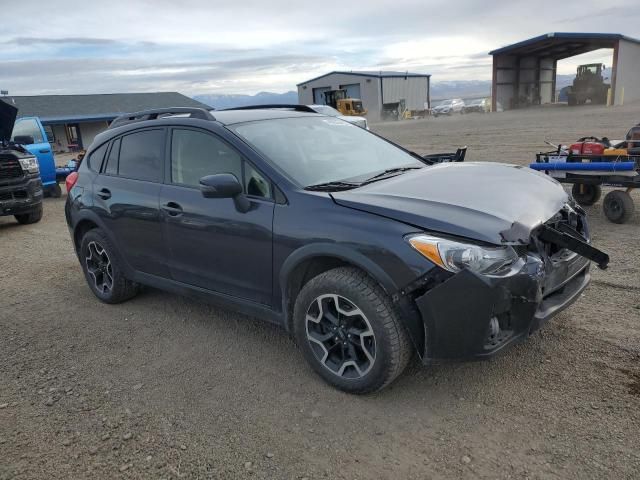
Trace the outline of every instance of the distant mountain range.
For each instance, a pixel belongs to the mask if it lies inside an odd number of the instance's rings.
[[[255,95],[233,94],[204,94],[193,96],[194,99],[218,109],[230,108],[251,105],[278,104],[298,104],[298,96],[296,91],[289,91],[284,93],[261,92]],[[433,81],[431,85],[431,99],[436,101],[454,98],[461,98],[466,100],[490,96],[492,81],[488,80],[464,80],[462,81]],[[575,74],[557,75],[556,84],[557,90],[572,84]],[[611,79],[611,69],[606,69],[604,77]]]
[[[294,91],[290,91],[285,93],[281,93],[261,92],[255,95],[235,94],[205,94],[197,95],[192,98],[206,104],[219,110],[221,109],[252,105],[279,104],[298,104],[298,93]]]

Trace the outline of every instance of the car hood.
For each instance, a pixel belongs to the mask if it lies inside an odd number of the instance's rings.
[[[359,126],[363,128],[367,127],[367,121],[364,117],[358,116],[346,116],[342,115],[344,116],[339,116],[340,119]]]
[[[13,129],[17,115],[18,109],[2,100],[0,100],[0,141],[8,141],[11,137]]]
[[[343,120],[352,122],[357,121],[364,121],[366,120],[365,117],[359,116],[352,116],[342,115],[337,118],[339,118]]]
[[[549,219],[562,208],[568,200],[568,195],[559,183],[546,175],[521,166],[493,163],[478,163],[468,162],[437,165],[410,171],[394,177],[372,183],[355,189],[332,193],[332,197],[337,204],[401,221],[427,231],[444,233],[496,244],[528,244],[532,230]]]

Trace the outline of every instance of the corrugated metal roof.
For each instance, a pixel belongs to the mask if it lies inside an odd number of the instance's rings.
[[[1,100],[14,105],[19,109],[18,117],[39,116],[44,123],[110,120],[122,114],[132,112],[150,109],[169,107],[196,107],[210,109],[207,105],[192,99],[177,92],[152,92],[148,93],[125,93],[103,94],[71,95],[8,96],[0,97]]]
[[[560,59],[601,48],[613,48],[615,42],[619,40],[625,40],[631,42],[640,44],[640,40],[617,33],[598,33],[576,32],[551,32],[503,47],[489,52],[489,55],[505,54],[527,54],[540,52],[545,53],[553,47],[563,44],[568,46],[565,52],[558,50],[556,55],[550,55]],[[571,47],[572,42],[575,46]]]
[[[389,77],[393,78],[408,77],[417,77],[428,78],[432,76],[428,74],[396,71],[333,71],[297,84],[297,86],[317,80],[333,74],[338,74],[360,76],[379,78],[385,78]]]

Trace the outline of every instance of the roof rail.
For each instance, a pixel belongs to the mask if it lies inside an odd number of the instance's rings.
[[[149,120],[153,120],[174,115],[182,115],[189,114],[190,118],[193,118],[205,120],[215,120],[215,118],[210,112],[203,108],[187,107],[173,107],[169,108],[154,109],[125,114],[118,117],[113,120],[108,128],[113,128],[124,125]]]
[[[255,105],[243,106],[231,108],[223,109],[226,110],[245,110],[268,109],[290,109],[295,111],[313,113],[318,113],[307,105],[293,104],[265,104],[263,105]]]

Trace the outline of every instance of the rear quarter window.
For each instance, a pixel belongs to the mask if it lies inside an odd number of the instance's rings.
[[[89,156],[87,160],[87,164],[90,169],[96,172],[100,171],[102,163],[104,159],[107,149],[108,143],[105,143],[93,151]]]
[[[117,138],[111,143],[111,147],[108,154],[103,171],[105,174],[112,175],[117,175],[118,165],[118,161],[120,146],[121,139]]]

